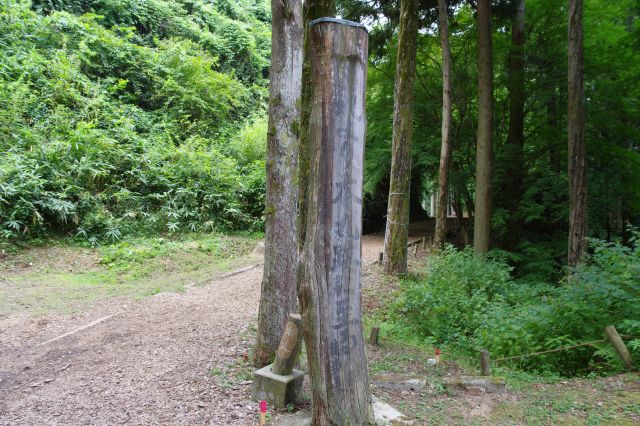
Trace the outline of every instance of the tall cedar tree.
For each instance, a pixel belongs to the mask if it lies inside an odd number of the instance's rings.
[[[504,240],[504,248],[513,249],[518,240],[519,222],[516,215],[521,196],[523,177],[524,111],[525,98],[524,87],[524,54],[525,32],[525,0],[516,0],[514,4],[515,8],[512,18],[512,24],[511,43],[508,62],[509,74],[509,126],[505,161],[506,165],[506,180],[503,190],[505,206],[509,213],[509,218],[507,222],[507,230]]]
[[[301,253],[305,239],[309,184],[310,151],[309,132],[309,122],[311,111],[311,102],[313,98],[312,87],[312,73],[309,54],[310,54],[309,22],[322,17],[334,17],[336,13],[335,0],[305,0],[303,6],[304,38],[304,45],[302,79],[301,108],[300,137],[298,164],[298,211],[297,215],[298,237],[298,251]]]
[[[442,98],[443,102],[442,107],[442,111],[441,150],[439,168],[438,195],[436,206],[436,221],[434,237],[434,246],[439,248],[444,244],[447,230],[448,173],[451,156],[451,143],[450,139],[452,116],[452,99],[451,101],[452,90],[451,73],[452,63],[448,32],[448,21],[446,0],[438,0],[439,22],[439,26],[442,56],[443,88]]]
[[[418,0],[402,0],[401,4],[396,69],[394,101],[394,114],[392,144],[392,159],[384,249],[384,257],[383,268],[386,273],[405,273],[407,269],[407,245],[409,218],[410,184],[411,180],[411,148],[413,128],[414,84],[416,69],[416,50],[418,27]]]
[[[492,192],[491,185],[493,154],[492,141],[493,117],[493,70],[492,47],[491,18],[491,0],[478,0],[477,7],[478,42],[478,120],[476,158],[476,193],[474,223],[474,252],[479,255],[488,252],[490,244],[491,219],[492,211]]]
[[[303,33],[301,0],[273,0],[271,4],[272,12],[272,49],[270,79],[269,120],[268,128],[265,230],[265,256],[258,322],[258,333],[254,361],[257,366],[267,365],[273,358],[290,312],[295,312],[297,307],[296,288],[297,244],[296,221],[297,191],[296,180],[299,137],[298,133],[300,117],[300,99],[302,71],[302,47]]]
[[[573,266],[582,261],[586,250],[587,218],[587,185],[585,172],[586,166],[586,150],[584,133],[585,127],[584,73],[583,40],[583,0],[569,0],[568,5],[568,154],[568,166],[570,209],[568,247],[568,265]]]

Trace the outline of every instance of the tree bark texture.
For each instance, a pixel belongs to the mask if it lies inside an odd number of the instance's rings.
[[[504,243],[506,249],[511,249],[517,244],[519,231],[519,221],[516,216],[519,203],[521,198],[523,178],[524,108],[525,104],[524,81],[524,55],[525,33],[525,0],[518,0],[514,3],[516,8],[512,17],[512,26],[511,43],[509,55],[509,114],[510,118],[505,160],[506,164],[506,180],[503,190],[503,198],[509,215]]]
[[[478,0],[477,7],[478,33],[478,119],[476,161],[476,193],[474,223],[474,252],[479,255],[488,252],[490,244],[491,219],[492,211],[492,190],[491,185],[493,154],[492,142],[493,122],[493,71],[492,48],[491,15],[491,0]]]
[[[392,162],[390,176],[390,185],[388,201],[386,230],[385,235],[383,268],[385,272],[394,274],[407,272],[407,246],[409,215],[411,172],[411,150],[413,127],[414,87],[416,64],[416,50],[418,26],[418,0],[402,0],[401,5],[397,55],[394,100],[394,114],[392,144]]]
[[[568,265],[573,266],[582,262],[586,249],[587,221],[588,214],[587,209],[586,150],[584,134],[585,122],[584,73],[583,42],[583,0],[569,0],[568,5],[568,147],[568,166],[570,205],[568,248]]]
[[[451,72],[452,64],[448,32],[448,21],[446,0],[438,0],[439,25],[442,56],[443,86],[443,93],[441,143],[441,149],[439,169],[438,192],[436,206],[436,220],[433,245],[438,248],[442,247],[445,241],[447,228],[448,180],[448,173],[451,154],[451,142],[450,138],[451,134],[452,110],[452,91]]]
[[[302,9],[300,0],[272,0],[272,46],[268,135],[266,171],[265,254],[258,323],[258,333],[254,361],[257,366],[264,366],[273,360],[290,313],[297,311],[296,285],[297,247],[296,218],[297,194],[296,183],[300,111],[299,107],[302,67]]]
[[[310,186],[306,236],[301,265],[299,294],[311,384],[313,421],[315,425],[361,425],[374,423],[369,385],[361,316],[361,231],[363,164],[366,126],[365,105],[368,35],[363,26],[345,21],[325,18],[310,23],[313,99],[310,123],[311,158],[310,171]]]
[[[312,73],[310,61],[310,49],[309,22],[322,17],[333,17],[336,13],[335,0],[305,0],[303,7],[304,38],[302,78],[301,101],[301,110],[300,133],[298,167],[298,211],[297,215],[298,249],[301,253],[305,239],[309,183],[310,148],[309,133],[309,120],[311,112],[311,102],[313,97]]]

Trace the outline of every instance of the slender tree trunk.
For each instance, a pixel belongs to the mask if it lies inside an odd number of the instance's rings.
[[[311,155],[309,200],[306,238],[301,262],[299,294],[311,384],[313,425],[366,425],[374,422],[369,385],[361,317],[361,228],[364,145],[366,128],[365,101],[368,34],[362,25],[340,20],[318,20],[310,24],[314,95],[310,126]]]
[[[524,55],[525,33],[525,0],[515,0],[516,9],[512,18],[512,25],[511,44],[509,56],[509,127],[507,143],[506,168],[506,181],[503,191],[503,198],[509,215],[504,243],[506,249],[511,249],[517,244],[520,225],[520,221],[516,217],[518,206],[520,202],[523,176],[524,110],[525,101],[524,84]]]
[[[418,24],[418,0],[401,0],[400,25],[398,41],[394,102],[394,115],[392,145],[392,158],[385,238],[383,268],[386,273],[405,273],[407,269],[407,245],[409,218],[410,186],[411,178],[411,147],[413,128],[414,87],[416,63],[416,51]]]
[[[444,244],[447,230],[447,217],[448,187],[448,173],[451,154],[451,143],[450,139],[452,116],[452,103],[451,98],[452,94],[451,71],[452,64],[450,47],[448,37],[448,21],[446,0],[438,0],[439,20],[440,35],[442,55],[443,85],[442,126],[441,132],[442,136],[439,170],[438,193],[438,197],[436,205],[436,222],[434,236],[434,247],[440,247]]]
[[[476,194],[474,224],[474,252],[479,255],[488,252],[490,244],[491,219],[492,211],[492,194],[491,185],[493,154],[492,149],[493,109],[493,71],[492,48],[491,15],[491,0],[478,0],[477,7],[478,33],[478,119],[476,165]]]
[[[298,133],[300,114],[299,104],[302,68],[302,13],[300,0],[272,0],[272,47],[270,81],[269,121],[268,128],[265,228],[265,255],[258,323],[258,333],[254,361],[257,366],[263,366],[272,361],[290,313],[295,312],[297,307],[296,290],[297,243],[296,222],[297,191],[295,177],[297,173]]]
[[[298,169],[298,211],[297,215],[298,235],[298,249],[301,253],[305,239],[307,210],[308,202],[310,153],[309,130],[309,122],[311,111],[311,101],[313,97],[312,88],[312,74],[310,60],[310,49],[309,24],[312,20],[324,17],[333,17],[336,13],[335,0],[305,0],[303,6],[304,38],[304,46],[302,76],[301,107],[300,134]]]
[[[570,206],[568,249],[568,265],[573,266],[582,262],[586,249],[587,221],[587,198],[586,165],[586,150],[584,134],[585,122],[585,107],[583,75],[584,71],[583,46],[583,0],[568,0],[568,151],[568,165]]]

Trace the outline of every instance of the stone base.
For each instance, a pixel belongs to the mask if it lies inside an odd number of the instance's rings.
[[[444,383],[446,388],[460,388],[465,389],[471,393],[485,392],[490,393],[497,393],[505,389],[505,379],[501,377],[491,376],[461,376],[457,377],[445,378]]]
[[[290,375],[284,376],[274,374],[271,370],[272,364],[253,372],[252,398],[257,401],[264,400],[271,406],[275,408],[286,408],[287,404],[296,402],[299,397],[304,378],[304,372],[299,370],[294,369]]]
[[[394,390],[419,391],[423,390],[426,386],[426,379],[424,376],[420,376],[407,374],[400,374],[391,373],[387,374],[382,374],[371,376],[371,383],[377,387]]]
[[[372,396],[372,403],[375,419],[375,424],[380,426],[399,425],[412,425],[416,422],[407,419],[405,415],[404,415],[394,408],[380,400],[374,396]],[[305,410],[306,411],[300,411],[294,414],[282,414],[276,417],[272,423],[276,426],[312,426],[312,416],[310,412]]]

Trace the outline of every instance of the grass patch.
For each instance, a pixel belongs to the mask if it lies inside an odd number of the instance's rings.
[[[34,315],[53,313],[73,313],[89,307],[106,298],[124,297],[135,300],[168,291],[182,291],[187,284],[203,284],[217,275],[255,261],[247,258],[257,241],[257,236],[232,236],[217,234],[185,234],[174,238],[136,237],[114,244],[93,249],[79,246],[67,240],[63,240],[6,254],[0,266],[6,281],[0,282],[0,314],[9,314],[25,310]]]

